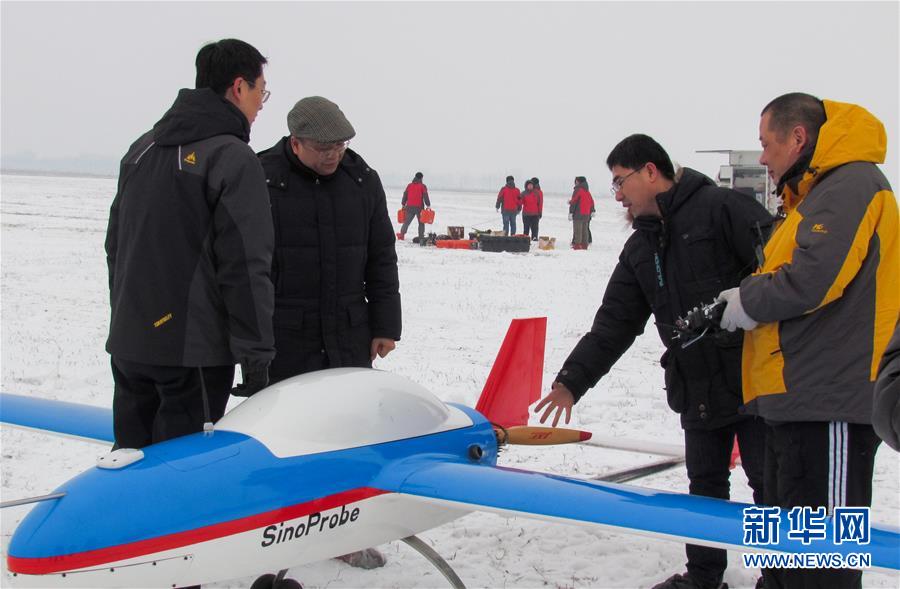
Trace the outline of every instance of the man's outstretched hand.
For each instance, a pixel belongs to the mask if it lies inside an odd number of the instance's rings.
[[[545,397],[535,406],[534,413],[538,413],[546,407],[543,414],[540,418],[540,423],[544,424],[552,412],[554,415],[552,426],[556,427],[563,412],[565,413],[565,423],[569,425],[572,407],[575,402],[573,393],[566,386],[556,380],[551,387],[551,392]]]

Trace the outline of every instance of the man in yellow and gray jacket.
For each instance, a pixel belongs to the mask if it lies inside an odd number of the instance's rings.
[[[786,216],[765,247],[763,265],[736,288],[722,292],[720,298],[727,301],[721,327],[745,330],[743,353],[743,392],[746,412],[761,415],[767,423],[765,504],[782,507],[782,518],[793,506],[825,507],[829,516],[837,506],[871,506],[874,456],[880,441],[872,427],[873,388],[881,358],[897,323],[900,306],[900,240],[897,202],[890,185],[876,164],[885,162],[886,136],[883,124],[861,106],[818,99],[807,94],[793,93],[774,99],[761,113],[760,136],[763,152],[760,163],[768,166],[771,177],[776,180]],[[861,587],[861,571],[851,569],[765,569],[765,589],[788,587]]]

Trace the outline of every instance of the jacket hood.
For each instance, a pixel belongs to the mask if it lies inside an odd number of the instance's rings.
[[[250,125],[247,119],[236,106],[209,88],[201,89],[181,89],[171,107],[153,127],[155,141],[160,145],[179,145],[198,141],[220,135],[233,135],[245,142],[249,142],[250,132]]]
[[[671,216],[696,192],[704,186],[716,184],[710,178],[701,173],[689,168],[684,167],[677,171],[675,184],[669,190],[656,196],[657,203],[662,214],[663,218]]]
[[[879,164],[885,161],[887,142],[884,124],[864,108],[857,105],[824,100],[826,115],[826,122],[821,128],[810,166],[820,174],[839,166],[850,162],[861,161]]]
[[[850,162],[870,162],[876,164],[883,163],[886,155],[887,141],[886,133],[883,123],[863,107],[852,104],[823,100],[827,120],[820,129],[815,149],[808,167],[797,186],[797,195],[786,189],[783,195],[786,209],[792,209],[800,202],[822,176],[833,169]]]

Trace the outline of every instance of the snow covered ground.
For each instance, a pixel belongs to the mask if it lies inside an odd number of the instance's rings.
[[[402,342],[388,358],[377,361],[375,367],[403,374],[427,387],[444,400],[474,405],[511,318],[548,316],[544,384],[545,392],[566,355],[589,326],[628,231],[619,207],[606,191],[606,175],[593,179],[598,213],[592,225],[594,246],[585,252],[567,249],[571,233],[564,196],[547,195],[541,234],[555,236],[561,249],[517,254],[423,248],[408,242],[398,242],[404,326]],[[2,391],[104,406],[111,405],[112,384],[104,346],[108,319],[107,279],[103,246],[108,208],[117,185],[110,179],[3,175],[0,202],[2,221]],[[474,513],[421,536],[448,560],[468,587],[647,587],[684,568],[684,551],[680,543]],[[662,347],[651,325],[601,383],[575,408],[574,424],[604,437],[682,444],[678,419],[666,406],[658,360]],[[2,427],[2,494],[4,500],[48,493],[59,484],[92,465],[103,449],[96,445]],[[382,570],[361,571],[332,560],[293,569],[289,573],[309,587],[447,587],[439,573],[403,543],[381,546],[390,561]],[[502,465],[584,477],[659,459],[652,456],[581,446],[512,449],[501,454]],[[437,227],[500,228],[500,216],[494,212],[495,193],[455,193],[432,191]],[[876,460],[873,520],[900,526],[900,455],[882,445]],[[683,467],[636,482],[652,488],[685,491],[688,485]],[[738,554],[732,552],[725,578],[731,587],[752,587],[759,572],[742,568]],[[10,535],[29,507],[2,510],[3,570]],[[865,587],[898,587],[899,577],[867,572]],[[733,499],[751,500],[743,472],[734,472]],[[387,189],[392,217],[399,205],[402,190]],[[220,588],[249,586],[252,578],[214,584]]]

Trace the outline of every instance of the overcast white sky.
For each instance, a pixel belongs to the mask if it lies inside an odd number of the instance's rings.
[[[826,2],[528,2],[331,2],[63,3],[2,1],[2,154],[5,168],[25,154],[47,161],[85,157],[118,159],[136,137],[151,126],[171,104],[179,88],[193,86],[195,53],[205,42],[233,36],[251,43],[270,59],[265,73],[272,95],[253,128],[251,146],[261,151],[286,133],[285,113],[302,96],[323,95],[338,103],[358,130],[353,145],[382,176],[406,179],[419,169],[431,180],[461,177],[470,185],[499,186],[507,173],[541,177],[545,190],[567,190],[574,175],[586,175],[598,191],[608,183],[605,156],[623,136],[642,131],[657,138],[676,161],[713,175],[724,156],[694,154],[697,149],[758,149],[758,112],[771,98],[791,90],[861,104],[878,116],[888,128],[888,163],[884,167],[895,189],[898,184],[898,3]]]

